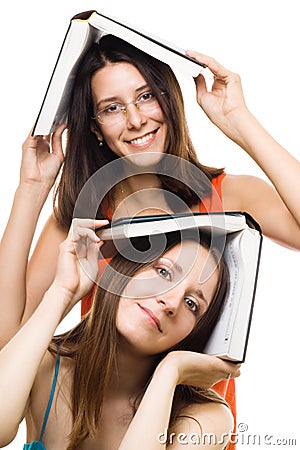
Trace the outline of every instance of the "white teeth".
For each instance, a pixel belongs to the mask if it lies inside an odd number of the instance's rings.
[[[154,135],[154,133],[151,133],[141,138],[135,139],[130,141],[130,143],[137,145],[139,145],[145,143],[151,139]]]

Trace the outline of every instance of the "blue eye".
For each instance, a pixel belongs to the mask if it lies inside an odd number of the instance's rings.
[[[184,299],[188,307],[192,312],[196,314],[197,312],[198,314],[199,308],[199,307],[197,303],[192,299],[188,297],[187,297]]]
[[[168,269],[163,268],[159,268],[157,269],[159,274],[160,274],[160,276],[170,281],[171,281],[171,275],[170,271],[166,270]]]

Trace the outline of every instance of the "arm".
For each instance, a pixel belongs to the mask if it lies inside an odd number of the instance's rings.
[[[157,367],[136,413],[120,445],[119,450],[148,450],[179,449],[183,447],[179,441],[169,446],[159,439],[168,428],[174,393],[177,385],[184,384],[207,388],[224,378],[230,373],[233,377],[239,375],[239,366],[208,355],[184,351],[176,351],[168,354]],[[232,418],[228,411],[218,404],[212,405],[208,404],[192,406],[188,413],[200,422],[203,433],[207,432],[215,433],[222,441],[222,433],[227,433],[229,438],[232,427]],[[182,424],[180,419],[180,426],[175,424],[175,429],[179,432],[186,432],[187,426]],[[224,447],[225,443],[212,447],[211,445],[198,447],[220,449]],[[191,442],[184,447],[192,450],[196,446]]]
[[[74,230],[70,230],[68,237],[60,246],[60,252],[55,279],[36,310],[26,323],[0,353],[0,445],[5,445],[14,438],[24,414],[32,387],[39,367],[51,340],[56,328],[64,314],[74,306],[91,287],[98,272],[98,260],[99,240],[92,228],[104,225],[108,221],[96,221],[84,219],[75,223]],[[86,244],[87,237],[90,243]]]
[[[27,294],[25,308],[23,314],[22,323],[25,323],[35,310],[44,294],[54,280],[56,270],[56,266],[59,252],[59,245],[67,238],[68,230],[60,226],[53,214],[52,214],[47,221],[37,241],[36,245],[28,262],[26,276]]]
[[[269,134],[251,113],[246,106],[239,76],[227,70],[213,59],[198,53],[190,51],[187,53],[192,57],[208,66],[215,78],[210,93],[207,89],[204,77],[200,75],[195,79],[197,94],[197,101],[212,122],[232,140],[245,150],[264,172],[272,183],[275,189],[271,189],[269,185],[254,177],[249,177],[252,191],[249,196],[250,187],[246,185],[249,180],[241,179],[239,184],[242,188],[239,193],[240,201],[243,208],[255,217],[262,227],[265,234],[283,245],[300,250],[300,163]],[[274,226],[274,219],[276,223],[277,232]],[[243,181],[247,183],[243,187]]]
[[[26,296],[26,273],[28,257],[37,222],[42,208],[52,187],[63,160],[62,141],[63,126],[51,137],[33,137],[29,135],[22,147],[22,160],[20,172],[20,181],[15,196],[10,216],[1,241],[0,250],[0,282],[1,288],[0,307],[1,311],[0,318],[0,326],[1,332],[0,341],[4,343],[17,331],[20,325],[24,311]]]

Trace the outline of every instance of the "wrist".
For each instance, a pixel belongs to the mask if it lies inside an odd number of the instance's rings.
[[[74,293],[60,285],[55,282],[53,282],[46,292],[44,298],[48,299],[53,304],[57,306],[58,311],[60,311],[62,316],[63,316],[70,310],[77,300]]]
[[[32,201],[33,199],[36,205],[40,204],[43,205],[48,196],[53,184],[49,183],[44,183],[25,181],[20,181],[16,191],[16,196],[22,195],[20,196],[27,198]]]
[[[167,380],[168,378],[168,382],[176,387],[176,385],[180,384],[180,378],[179,367],[177,359],[175,352],[170,352],[162,359],[156,368],[154,374],[155,377],[166,377]]]
[[[256,134],[259,128],[261,131],[262,127],[257,120],[249,110],[245,107],[231,113],[229,118],[230,120],[230,124],[226,133],[226,129],[224,133],[248,153],[251,147],[251,143],[253,138]]]

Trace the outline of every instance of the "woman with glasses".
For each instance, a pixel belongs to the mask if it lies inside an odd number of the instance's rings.
[[[119,254],[114,257],[107,268],[114,269],[117,275],[111,278],[105,270],[102,276],[106,289],[96,289],[92,309],[76,327],[62,335],[52,336],[61,319],[90,289],[98,271],[98,249],[101,243],[92,228],[103,225],[105,221],[84,219],[74,221],[66,241],[61,245],[54,281],[45,294],[39,306],[28,321],[0,353],[0,447],[4,446],[14,438],[21,420],[26,417],[28,443],[23,449],[68,449],[151,450],[193,448],[223,449],[229,440],[233,424],[232,416],[224,400],[209,387],[220,380],[239,375],[239,366],[201,352],[219,315],[228,285],[227,269],[221,256],[201,234],[201,246],[195,236],[184,236],[182,241],[178,233],[169,235],[165,251],[144,263],[129,260]]]

